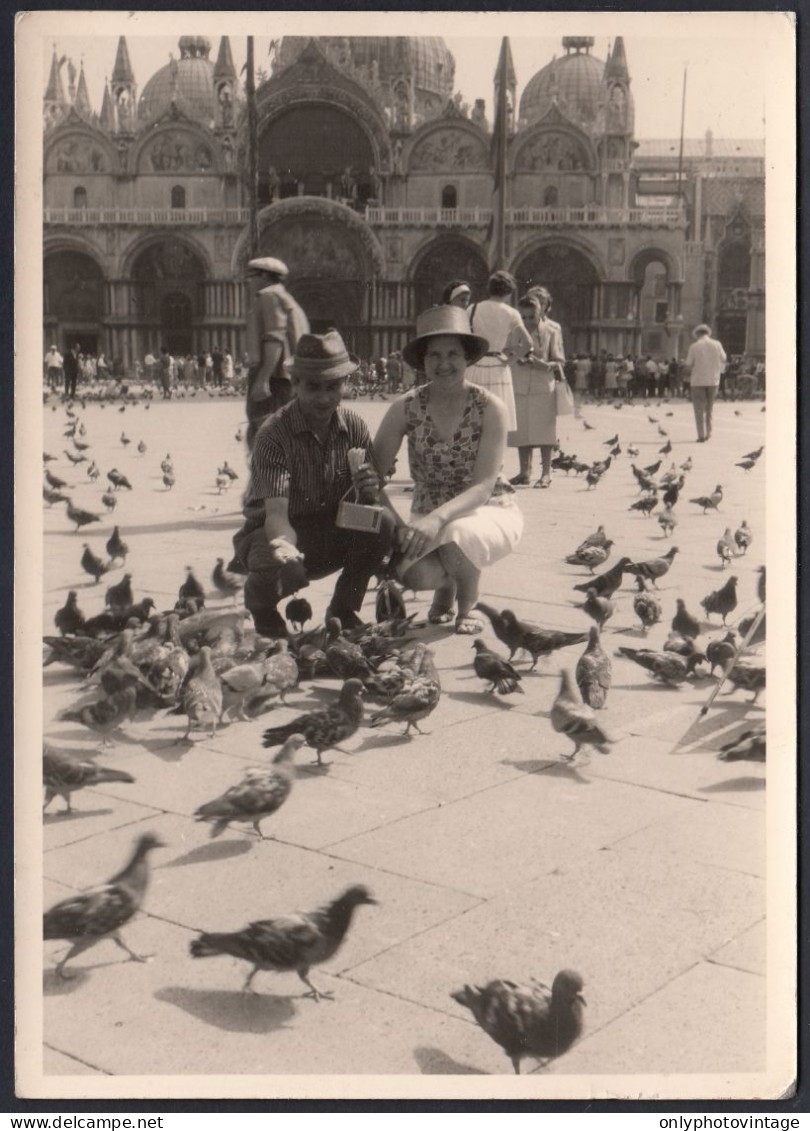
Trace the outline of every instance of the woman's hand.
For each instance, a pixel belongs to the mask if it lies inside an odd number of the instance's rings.
[[[444,524],[439,516],[430,514],[412,519],[408,524],[399,530],[399,543],[402,550],[407,556],[419,557],[428,552],[432,544],[438,537]]]
[[[357,495],[358,499],[362,499],[367,491],[369,497],[376,497],[382,485],[378,473],[372,464],[366,462],[361,464],[357,471],[352,474],[352,483]]]

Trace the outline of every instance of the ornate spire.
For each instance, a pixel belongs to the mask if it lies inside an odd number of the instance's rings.
[[[605,78],[615,81],[621,81],[626,83],[630,81],[629,71],[622,36],[617,36],[614,43],[612,52],[606,62],[605,71]]]
[[[219,79],[236,79],[236,73],[230,46],[229,37],[226,35],[221,37],[218,54],[214,69],[213,76],[215,81]]]
[[[112,75],[112,81],[113,85],[124,84],[134,84],[135,80],[129,57],[128,49],[125,37],[121,36],[119,39],[116,57]]]
[[[109,80],[105,78],[105,84],[102,107],[100,117],[100,125],[104,129],[112,132],[115,128],[115,115],[113,102],[109,84]]]
[[[61,65],[65,60],[65,56],[58,60],[55,45],[54,47],[49,78],[44,97],[46,102],[61,104],[67,104],[67,99],[61,74]]]
[[[74,107],[81,116],[88,116],[92,114],[92,108],[90,103],[83,64],[82,61],[74,103]]]

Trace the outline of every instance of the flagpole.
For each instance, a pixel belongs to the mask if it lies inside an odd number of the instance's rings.
[[[250,253],[248,258],[255,258],[259,252],[258,211],[258,187],[257,116],[254,59],[254,36],[247,36],[246,76],[248,172],[249,242]]]
[[[682,173],[684,138],[685,112],[687,77],[687,67],[684,65],[682,96],[682,105],[678,163],[678,194],[679,202],[682,195]]]
[[[493,139],[495,152],[494,201],[492,260],[493,269],[502,269],[506,267],[506,151],[508,124],[507,107],[509,43],[508,38],[504,36],[496,76],[496,108]]]

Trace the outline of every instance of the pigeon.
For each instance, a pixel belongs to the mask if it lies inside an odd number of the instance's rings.
[[[45,792],[43,812],[56,795],[63,797],[66,803],[65,813],[72,812],[71,793],[84,788],[108,782],[134,783],[135,779],[130,774],[123,771],[98,765],[90,758],[84,759],[71,752],[57,750],[46,745],[43,749],[43,784]]]
[[[601,631],[604,625],[615,613],[615,603],[609,598],[599,596],[594,588],[589,588],[587,593],[586,600],[580,607],[596,622]]]
[[[91,444],[77,440],[74,436],[73,441],[74,447],[81,452],[89,450]],[[85,434],[84,426],[81,426],[79,430],[81,435]]]
[[[87,457],[81,453],[77,454],[71,452],[63,449],[63,453],[74,466],[88,461]]]
[[[757,449],[751,452],[745,454],[741,459],[748,460],[752,460],[755,462],[759,459],[761,455],[764,450],[764,444]]]
[[[575,554],[587,547],[594,546],[604,546],[608,540],[606,536],[604,526],[600,525],[596,531],[586,537],[580,544],[575,552]]]
[[[653,587],[657,588],[657,580],[666,575],[670,568],[678,551],[678,547],[673,546],[665,554],[660,557],[646,561],[637,563],[630,562],[625,568],[627,572],[633,574],[644,581],[652,581]]]
[[[661,619],[662,611],[660,603],[654,595],[646,591],[643,578],[636,577],[639,592],[635,595],[633,603],[634,610],[642,624],[645,633]]]
[[[137,446],[137,450],[142,457],[146,452],[147,450],[147,444],[142,440],[140,440]]]
[[[671,652],[659,652],[649,649],[637,649],[624,646],[620,646],[618,652],[651,673],[654,678],[670,686],[677,686],[684,682],[702,657],[701,653],[695,653],[685,660]]]
[[[766,638],[766,618],[764,614],[757,628],[748,642],[748,646],[752,647],[764,642]],[[755,620],[759,613],[754,613],[740,620],[738,630],[741,637],[745,639]]]
[[[677,523],[677,519],[672,511],[671,507],[666,507],[664,511],[657,516],[657,520],[663,531],[665,536],[671,536]]]
[[[171,458],[170,453],[167,453],[166,458],[162,461],[160,466],[162,471],[167,474],[171,474],[174,470],[173,465]]]
[[[730,562],[734,554],[734,544],[731,529],[727,527],[716,545],[716,551],[724,569]]]
[[[676,602],[676,612],[672,620],[671,625],[672,630],[691,640],[696,639],[700,632],[700,625],[698,620],[691,614],[687,610],[683,599],[677,597]]]
[[[711,495],[698,497],[690,500],[690,503],[703,507],[703,514],[706,514],[709,509],[719,509],[719,504],[723,498],[723,490],[721,485],[717,485]]]
[[[627,449],[628,454],[632,459],[638,458],[640,452],[639,448],[633,445],[629,445]]]
[[[67,516],[71,522],[75,523],[75,530],[77,533],[80,527],[101,521],[100,516],[73,506],[72,499],[66,498],[66,506]]]
[[[575,673],[576,681],[583,700],[587,705],[595,709],[604,708],[612,677],[612,667],[610,659],[601,647],[598,628],[590,627],[588,645],[578,662]]]
[[[667,431],[660,426],[660,423],[657,430],[660,437],[665,438],[669,435]]]
[[[682,657],[687,658],[697,655],[698,651],[696,646],[695,641],[676,632],[670,632],[663,646],[663,652],[670,652]],[[704,655],[701,653],[701,660]]]
[[[684,472],[688,472],[691,471],[693,464],[692,458],[690,455],[685,462],[680,465],[680,469]]]
[[[194,598],[204,605],[205,595],[205,591],[195,576],[191,566],[185,566],[186,578],[179,588],[178,595],[181,599],[188,598]]]
[[[113,512],[117,504],[117,500],[114,494],[106,490],[100,499],[109,513]]]
[[[302,631],[305,624],[312,619],[313,613],[310,603],[304,598],[297,597],[290,600],[285,607],[285,616],[295,630]]]
[[[715,667],[720,667],[724,673],[727,666],[736,658],[738,650],[736,639],[736,634],[730,630],[723,639],[710,641],[705,650],[706,659],[710,665],[711,674],[714,674]]]
[[[396,580],[388,578],[381,581],[378,587],[375,603],[375,620],[379,623],[392,619],[403,620],[407,618],[407,609],[403,595],[403,588]]]
[[[421,734],[418,722],[430,715],[438,704],[441,696],[441,686],[438,672],[433,659],[433,653],[425,648],[418,673],[407,678],[385,707],[371,716],[370,725],[375,728],[391,722],[405,722],[404,736],[410,736],[411,727]]]
[[[110,567],[91,551],[89,545],[85,543],[83,546],[83,552],[80,562],[82,569],[93,577],[96,583],[99,581],[101,576],[108,571]]]
[[[68,502],[68,497],[60,492],[43,485],[43,498],[49,507],[58,502]]]
[[[732,575],[721,589],[712,592],[702,599],[700,603],[708,616],[715,613],[722,617],[723,624],[727,623],[725,618],[737,607],[737,598],[736,587],[738,578]]]
[[[647,518],[652,511],[658,504],[658,499],[657,495],[648,495],[633,503],[628,509],[642,512]]]
[[[146,958],[135,953],[125,944],[119,933],[120,929],[140,908],[148,883],[147,854],[156,848],[163,847],[163,843],[151,832],[139,836],[129,863],[105,884],[70,896],[44,913],[44,938],[69,940],[73,945],[55,968],[56,976],[65,979],[71,978],[64,971],[66,962],[108,936],[135,961],[144,962]]]
[[[530,671],[534,668],[539,657],[551,655],[557,649],[584,642],[587,636],[583,633],[570,633],[552,629],[544,629],[533,623],[518,619],[512,610],[504,609],[501,613],[483,602],[479,602],[475,607],[488,617],[496,637],[510,649],[509,661],[522,649],[528,651],[532,656],[533,661]]]
[[[321,755],[325,750],[338,747],[339,743],[353,735],[359,727],[363,716],[363,705],[361,699],[363,684],[359,679],[351,678],[344,683],[336,702],[327,708],[306,713],[286,724],[265,730],[263,737],[263,746],[268,747],[280,744],[293,734],[299,733],[305,736],[309,745],[315,748],[318,764],[323,765]]]
[[[243,587],[244,583],[244,578],[232,573],[225,568],[224,558],[218,557],[212,575],[212,581],[218,592],[226,596],[231,596],[235,599]]]
[[[121,613],[134,603],[134,597],[131,585],[132,575],[126,572],[121,581],[107,589],[105,601],[106,606],[114,613]]]
[[[660,454],[668,455],[672,450],[672,445],[671,440],[668,439],[666,444],[659,449]]]
[[[221,494],[223,490],[227,490],[231,485],[232,481],[227,475],[222,474],[218,474],[215,479],[215,484],[218,490],[218,494]]]
[[[583,426],[586,431],[595,430],[595,426],[591,425],[586,421],[584,419],[582,420]]]
[[[126,720],[132,721],[136,711],[136,692],[134,687],[126,687],[120,691],[78,709],[63,711],[60,717],[63,721],[77,722],[103,736],[103,745],[111,745],[108,736]]]
[[[631,463],[631,469],[638,484],[641,491],[654,491],[656,487],[655,483],[648,473],[639,470],[634,463]]]
[[[582,701],[577,692],[570,672],[566,668],[560,672],[561,684],[551,709],[550,718],[554,730],[567,735],[576,744],[572,754],[563,756],[567,760],[573,760],[583,745],[593,745],[603,754],[607,753],[605,747],[613,741],[597,722],[593,709]]]
[[[734,532],[734,541],[739,550],[740,555],[744,555],[751,544],[753,537],[752,531],[748,525],[747,521],[743,519],[740,524],[740,527]]]
[[[49,486],[55,490],[58,491],[67,486],[68,486],[67,482],[61,479],[46,468],[45,471],[45,478]]]
[[[252,922],[245,929],[230,933],[204,933],[190,942],[191,957],[199,958],[225,954],[250,962],[252,967],[243,985],[243,992],[250,990],[253,979],[260,970],[283,972],[293,970],[309,989],[305,995],[318,1000],[332,997],[332,992],[322,991],[315,987],[309,977],[310,967],[329,960],[339,949],[351,924],[356,906],[377,904],[364,885],[356,885],[349,888],[333,901],[310,913],[299,913],[289,917]]]
[[[120,437],[121,444],[126,448],[131,442],[131,441],[126,435],[123,430]]]
[[[85,618],[77,603],[77,594],[76,590],[70,590],[65,605],[57,611],[54,617],[54,624],[62,636],[73,635],[86,624]]]
[[[101,473],[96,464],[93,461],[86,470],[89,478],[94,484],[100,477]]]
[[[744,471],[748,472],[752,470],[756,465],[757,460],[748,459],[744,459],[736,463],[735,466],[742,468]]]
[[[354,678],[364,680],[373,674],[374,668],[365,655],[362,648],[342,635],[340,619],[329,616],[325,622],[329,636],[328,641],[323,649],[328,667],[332,674],[343,680]]]
[[[483,641],[475,640],[472,646],[476,653],[473,664],[476,675],[483,680],[491,684],[486,690],[491,694],[497,691],[501,696],[517,692],[525,694],[520,685],[522,677],[511,664],[486,647]]]
[[[163,474],[162,481],[167,490],[171,490],[174,485],[176,481],[174,476],[171,472],[167,472]]]
[[[650,465],[648,465],[643,468],[644,473],[648,476],[652,476],[656,475],[659,470],[661,466],[662,460],[658,460]]]
[[[604,472],[603,470],[598,470],[594,467],[591,467],[588,471],[586,477],[586,481],[588,485],[588,490],[595,488],[598,484]]]
[[[243,432],[240,426],[235,434],[235,439],[237,442],[241,442],[243,438]]]
[[[764,724],[744,731],[733,740],[723,745],[718,753],[718,759],[726,761],[737,761],[741,760],[765,762],[766,758],[766,732]]]
[[[675,506],[678,501],[680,492],[685,482],[685,478],[682,474],[677,480],[668,484],[663,493],[662,498],[664,505],[671,508]]]
[[[128,545],[120,538],[119,527],[115,525],[112,534],[106,544],[106,550],[112,561],[119,560],[125,564],[129,549]]]
[[[186,733],[180,741],[188,741],[194,725],[211,725],[211,738],[215,737],[217,725],[222,712],[223,702],[223,694],[221,684],[211,662],[211,647],[205,644],[200,650],[196,667],[190,671],[181,692],[181,701],[178,707],[173,709],[173,713],[182,713],[187,716],[188,722]]]
[[[126,476],[122,475],[115,467],[107,473],[107,477],[114,489],[124,488],[128,490],[132,490],[132,486]]]
[[[573,586],[575,590],[586,592],[592,588],[597,596],[609,598],[620,588],[625,570],[632,564],[630,557],[624,556],[608,570],[584,582]]]
[[[589,546],[578,549],[575,553],[566,556],[565,561],[570,564],[587,566],[592,574],[595,567],[604,564],[610,554],[613,542],[608,540],[601,546]]]
[[[218,474],[225,475],[232,481],[237,480],[239,477],[237,473],[229,466],[227,460],[225,460],[222,467],[218,469]]]
[[[54,462],[58,458],[46,452],[43,452],[43,462],[45,463],[50,462]]]
[[[579,974],[570,970],[562,970],[556,975],[550,991],[541,983],[520,984],[504,980],[495,980],[483,986],[465,986],[449,995],[457,1002],[471,1011],[478,1025],[496,1043],[502,1047],[511,1061],[516,1075],[520,1073],[520,1061],[526,1057],[532,1057],[546,1064],[565,1053],[581,1035],[583,1028],[583,980]]]
[[[727,673],[727,679],[737,688],[753,692],[753,696],[749,703],[755,703],[766,684],[766,671],[764,666],[758,665],[746,659],[739,659]]]
[[[145,642],[134,646],[133,651],[137,659],[139,668],[145,672],[147,681],[162,704],[176,703],[190,668],[190,658],[179,637],[178,630],[179,617],[172,612],[166,619],[163,645],[153,653],[144,654]]]
[[[242,780],[219,797],[199,807],[194,814],[196,821],[212,820],[211,838],[217,837],[225,831],[231,822],[246,822],[251,823],[260,840],[265,838],[261,830],[261,822],[279,809],[289,797],[295,777],[294,755],[306,741],[302,734],[293,734],[287,739],[282,748],[267,767],[249,769]]]
[[[618,432],[614,437],[603,441],[603,444],[607,446],[614,446],[619,441]]]

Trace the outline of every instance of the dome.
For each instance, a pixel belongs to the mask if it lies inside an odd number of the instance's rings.
[[[567,37],[562,40],[567,54],[555,59],[536,73],[527,83],[520,100],[520,119],[528,123],[536,121],[544,115],[555,100],[566,116],[586,130],[596,128],[604,89],[605,62],[589,54],[594,40],[590,37]]]
[[[393,78],[404,74],[413,78],[415,91],[419,94],[437,97],[442,105],[452,96],[455,76],[455,59],[441,37],[318,37],[318,42],[335,66],[358,69],[365,78],[376,78],[385,85]],[[285,37],[281,43],[278,56],[279,63],[284,66],[294,61],[309,41],[308,37]]]
[[[155,73],[146,83],[140,98],[138,112],[141,121],[151,120],[167,110],[173,101],[188,116],[206,125],[213,124],[214,112],[213,73],[215,64],[209,59],[211,43],[205,36],[184,36],[179,39],[180,59],[174,59]]]

